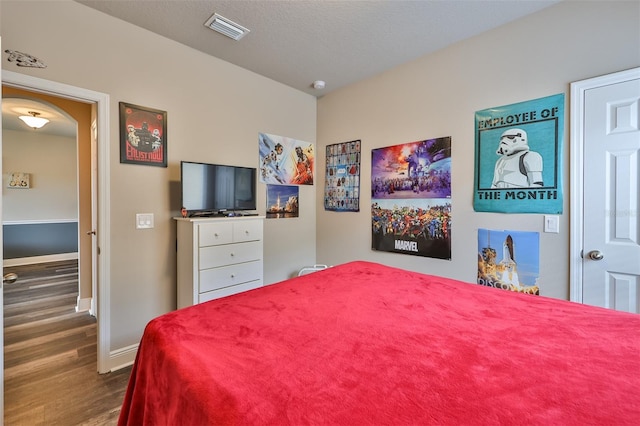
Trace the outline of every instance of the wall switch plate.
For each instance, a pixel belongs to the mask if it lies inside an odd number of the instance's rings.
[[[553,215],[545,215],[544,218],[544,232],[549,233],[559,233],[559,216]]]
[[[153,213],[145,213],[143,214],[136,214],[136,229],[149,229],[154,227],[154,217]]]

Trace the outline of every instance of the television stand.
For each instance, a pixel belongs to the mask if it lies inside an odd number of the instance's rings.
[[[176,218],[177,228],[177,309],[260,287],[263,285],[263,216],[247,218],[240,217],[216,218]]]

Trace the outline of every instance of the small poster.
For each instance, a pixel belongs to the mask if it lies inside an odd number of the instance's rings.
[[[7,184],[7,188],[16,189],[30,189],[30,174],[25,172],[13,172],[9,174],[9,178]]]
[[[259,133],[259,149],[260,181],[266,184],[283,185],[313,185],[314,181],[315,157],[313,144],[285,137],[263,133]]]
[[[478,229],[478,265],[477,284],[518,292],[539,295],[539,234],[535,232],[509,231],[500,231],[484,229]]]
[[[120,163],[126,163],[164,167],[167,167],[167,112],[146,107],[120,102]]]
[[[267,198],[266,219],[278,219],[299,217],[299,186],[274,185],[267,185]]]
[[[359,211],[359,207],[361,144],[360,139],[348,142],[335,144],[326,146],[326,173],[324,199],[324,204],[325,210],[332,211],[346,211],[355,212]]]
[[[564,128],[564,93],[530,101],[478,111],[475,116],[475,156],[474,207],[475,211],[511,213],[542,213],[561,214],[563,207],[562,180],[562,151]]]

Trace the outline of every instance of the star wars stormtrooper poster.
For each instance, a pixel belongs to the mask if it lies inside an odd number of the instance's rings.
[[[478,229],[478,267],[477,284],[518,292],[539,295],[539,234],[535,232],[502,231]]]
[[[475,156],[474,211],[512,213],[540,213],[561,214],[563,206],[562,181],[562,151],[564,128],[564,93],[515,104],[478,111],[475,115]]]
[[[442,137],[376,149],[372,150],[371,184],[372,192],[372,249],[375,250],[451,260],[451,137]]]

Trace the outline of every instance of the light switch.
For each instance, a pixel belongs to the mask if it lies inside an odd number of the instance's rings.
[[[549,233],[559,233],[559,216],[553,215],[545,215],[544,218],[544,232]]]
[[[136,228],[139,229],[149,229],[154,227],[154,217],[153,213],[146,213],[142,214],[136,214]]]

